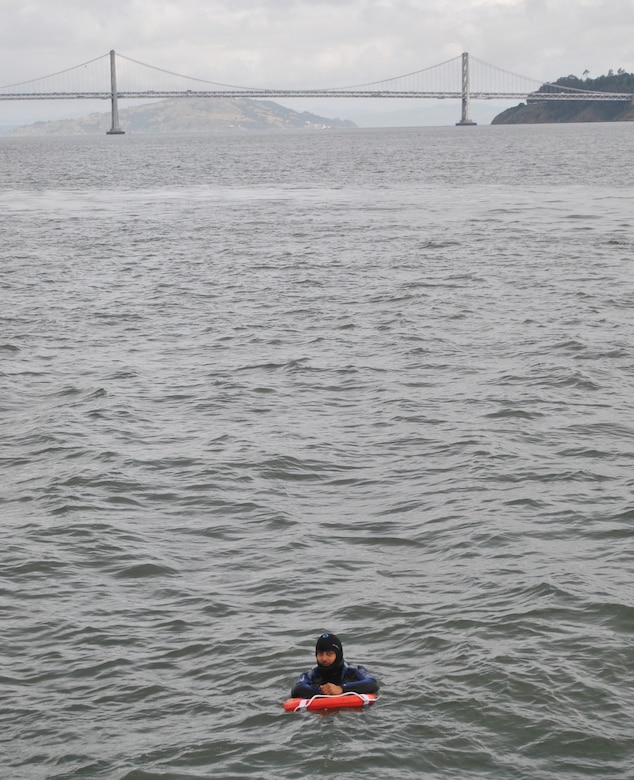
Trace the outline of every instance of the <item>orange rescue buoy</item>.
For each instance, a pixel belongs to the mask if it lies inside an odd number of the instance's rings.
[[[370,705],[377,699],[377,695],[372,693],[364,694],[352,692],[348,692],[338,695],[316,695],[311,698],[291,698],[285,701],[283,705],[284,710],[288,712],[295,712],[305,710],[313,711],[317,710],[347,708],[354,707],[362,707]]]

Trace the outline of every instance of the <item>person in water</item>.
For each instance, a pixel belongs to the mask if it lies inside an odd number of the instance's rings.
[[[338,695],[349,692],[364,693],[374,693],[378,691],[380,685],[364,666],[348,664],[344,661],[342,643],[336,635],[331,633],[323,633],[317,640],[315,649],[317,666],[303,673],[291,689],[291,698],[308,698],[318,695]]]

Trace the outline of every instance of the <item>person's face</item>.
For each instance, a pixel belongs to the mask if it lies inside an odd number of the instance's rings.
[[[336,660],[337,656],[335,652],[336,651],[328,650],[323,651],[321,650],[316,653],[316,657],[318,665],[323,666],[329,666],[333,664]]]

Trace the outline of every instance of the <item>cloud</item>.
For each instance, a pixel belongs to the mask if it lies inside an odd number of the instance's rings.
[[[634,26],[631,0],[565,2],[561,0],[440,0],[423,4],[409,0],[172,0],[58,0],[54,3],[37,0],[5,0],[0,38],[0,65],[5,74],[8,68],[37,75],[81,62],[114,48],[134,58],[201,77],[235,81],[237,75],[269,79],[317,84],[354,81],[362,78],[387,77],[437,63],[468,49],[477,56],[511,70],[531,69],[526,75],[545,76],[544,68],[572,69],[582,54],[610,68],[616,55],[620,66],[634,68],[632,45]]]

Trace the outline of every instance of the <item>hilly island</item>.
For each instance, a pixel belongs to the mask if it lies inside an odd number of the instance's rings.
[[[562,77],[548,85],[542,86],[535,94],[536,99],[540,92],[553,91],[557,86],[569,90],[595,91],[617,93],[630,93],[631,99],[627,101],[576,100],[544,101],[535,100],[527,104],[521,103],[500,113],[492,120],[492,124],[523,124],[634,121],[634,74],[620,70],[615,74],[611,71],[606,75],[592,79],[586,78],[581,79],[573,75]]]
[[[326,118],[307,112],[296,112],[272,101],[243,98],[173,98],[119,110],[121,128],[126,132],[137,133],[199,133],[236,132],[248,130],[265,131],[276,131],[288,129],[324,129],[356,127],[352,121]],[[16,128],[10,134],[23,136],[40,135],[81,135],[104,134],[111,127],[111,113],[92,113],[82,118],[35,123]]]

